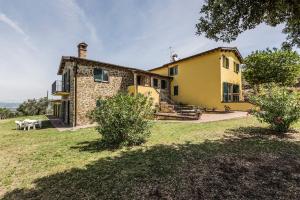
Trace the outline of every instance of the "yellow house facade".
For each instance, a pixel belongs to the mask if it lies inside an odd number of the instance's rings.
[[[245,111],[250,109],[252,105],[244,101],[242,93],[242,73],[240,65],[242,62],[242,57],[237,48],[220,47],[166,64],[160,67],[149,70],[151,72],[166,76],[170,76],[173,78],[170,85],[171,89],[171,99],[177,103],[192,105],[197,105],[208,109],[217,110],[223,110],[228,107],[232,110],[238,110]]]

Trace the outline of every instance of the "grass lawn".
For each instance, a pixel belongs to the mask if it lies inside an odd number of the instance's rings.
[[[252,117],[239,119],[199,124],[193,123],[180,123],[154,122],[152,134],[147,143],[139,147],[127,148],[116,150],[103,149],[99,144],[99,135],[93,128],[71,131],[59,132],[49,126],[41,130],[23,131],[14,130],[15,126],[14,120],[0,120],[0,198],[9,199],[150,199],[300,199],[300,132],[300,122],[294,126],[295,131],[284,137],[276,136]]]

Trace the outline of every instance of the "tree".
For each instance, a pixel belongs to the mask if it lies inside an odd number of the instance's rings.
[[[261,51],[256,51],[251,54],[245,58],[244,62],[245,64],[243,74],[246,81],[252,86],[256,88],[261,84],[272,83],[276,83],[282,86],[292,86],[296,84],[300,75],[300,57],[297,52],[286,50],[282,50],[274,49],[272,50],[268,49]]]
[[[263,87],[260,93],[252,96],[250,96],[250,102],[259,107],[259,110],[253,110],[252,114],[253,114],[262,122],[269,123],[272,129],[279,133],[283,133],[287,132],[292,124],[297,122],[300,118],[300,97],[299,93],[291,91],[284,87],[280,87],[273,84]]]
[[[141,144],[150,134],[150,124],[149,119],[151,119],[153,115],[153,110],[152,101],[145,96],[141,95],[132,96],[125,94],[121,93],[107,99],[99,99],[96,108],[92,112],[91,116],[93,120],[97,122],[99,126],[97,128],[98,132],[101,134],[103,143],[110,146],[125,146]]]
[[[11,118],[16,116],[16,114],[10,110],[6,108],[0,108],[0,119],[4,119]]]
[[[207,38],[217,41],[230,42],[236,39],[239,34],[247,30],[255,28],[258,24],[265,23],[271,26],[275,26],[279,24],[284,24],[285,26],[283,33],[287,34],[286,42],[282,43],[284,47],[289,49],[293,46],[300,48],[300,5],[299,0],[207,0],[200,12],[202,15],[199,20],[200,21],[196,26],[198,35],[203,34],[204,33]]]
[[[29,99],[18,106],[17,111],[23,115],[41,115],[46,114],[46,110],[48,106],[49,102],[47,98],[48,97],[43,97],[45,98],[35,99]]]

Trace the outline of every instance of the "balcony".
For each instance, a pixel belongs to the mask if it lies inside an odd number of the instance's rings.
[[[65,84],[65,86],[62,81],[58,80],[56,80],[52,85],[52,95],[57,96],[66,96],[70,94],[68,93],[70,93],[68,88],[70,87]]]

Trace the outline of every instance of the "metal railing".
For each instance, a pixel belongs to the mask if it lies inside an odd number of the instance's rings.
[[[226,102],[239,102],[240,100],[240,94],[238,93],[226,93],[228,94],[224,94],[223,97],[223,101]]]
[[[239,102],[240,100],[240,94],[238,93],[232,93],[232,102]]]
[[[57,80],[53,82],[52,87],[52,94],[54,94],[58,92],[63,92],[63,85],[62,81],[58,80]]]

